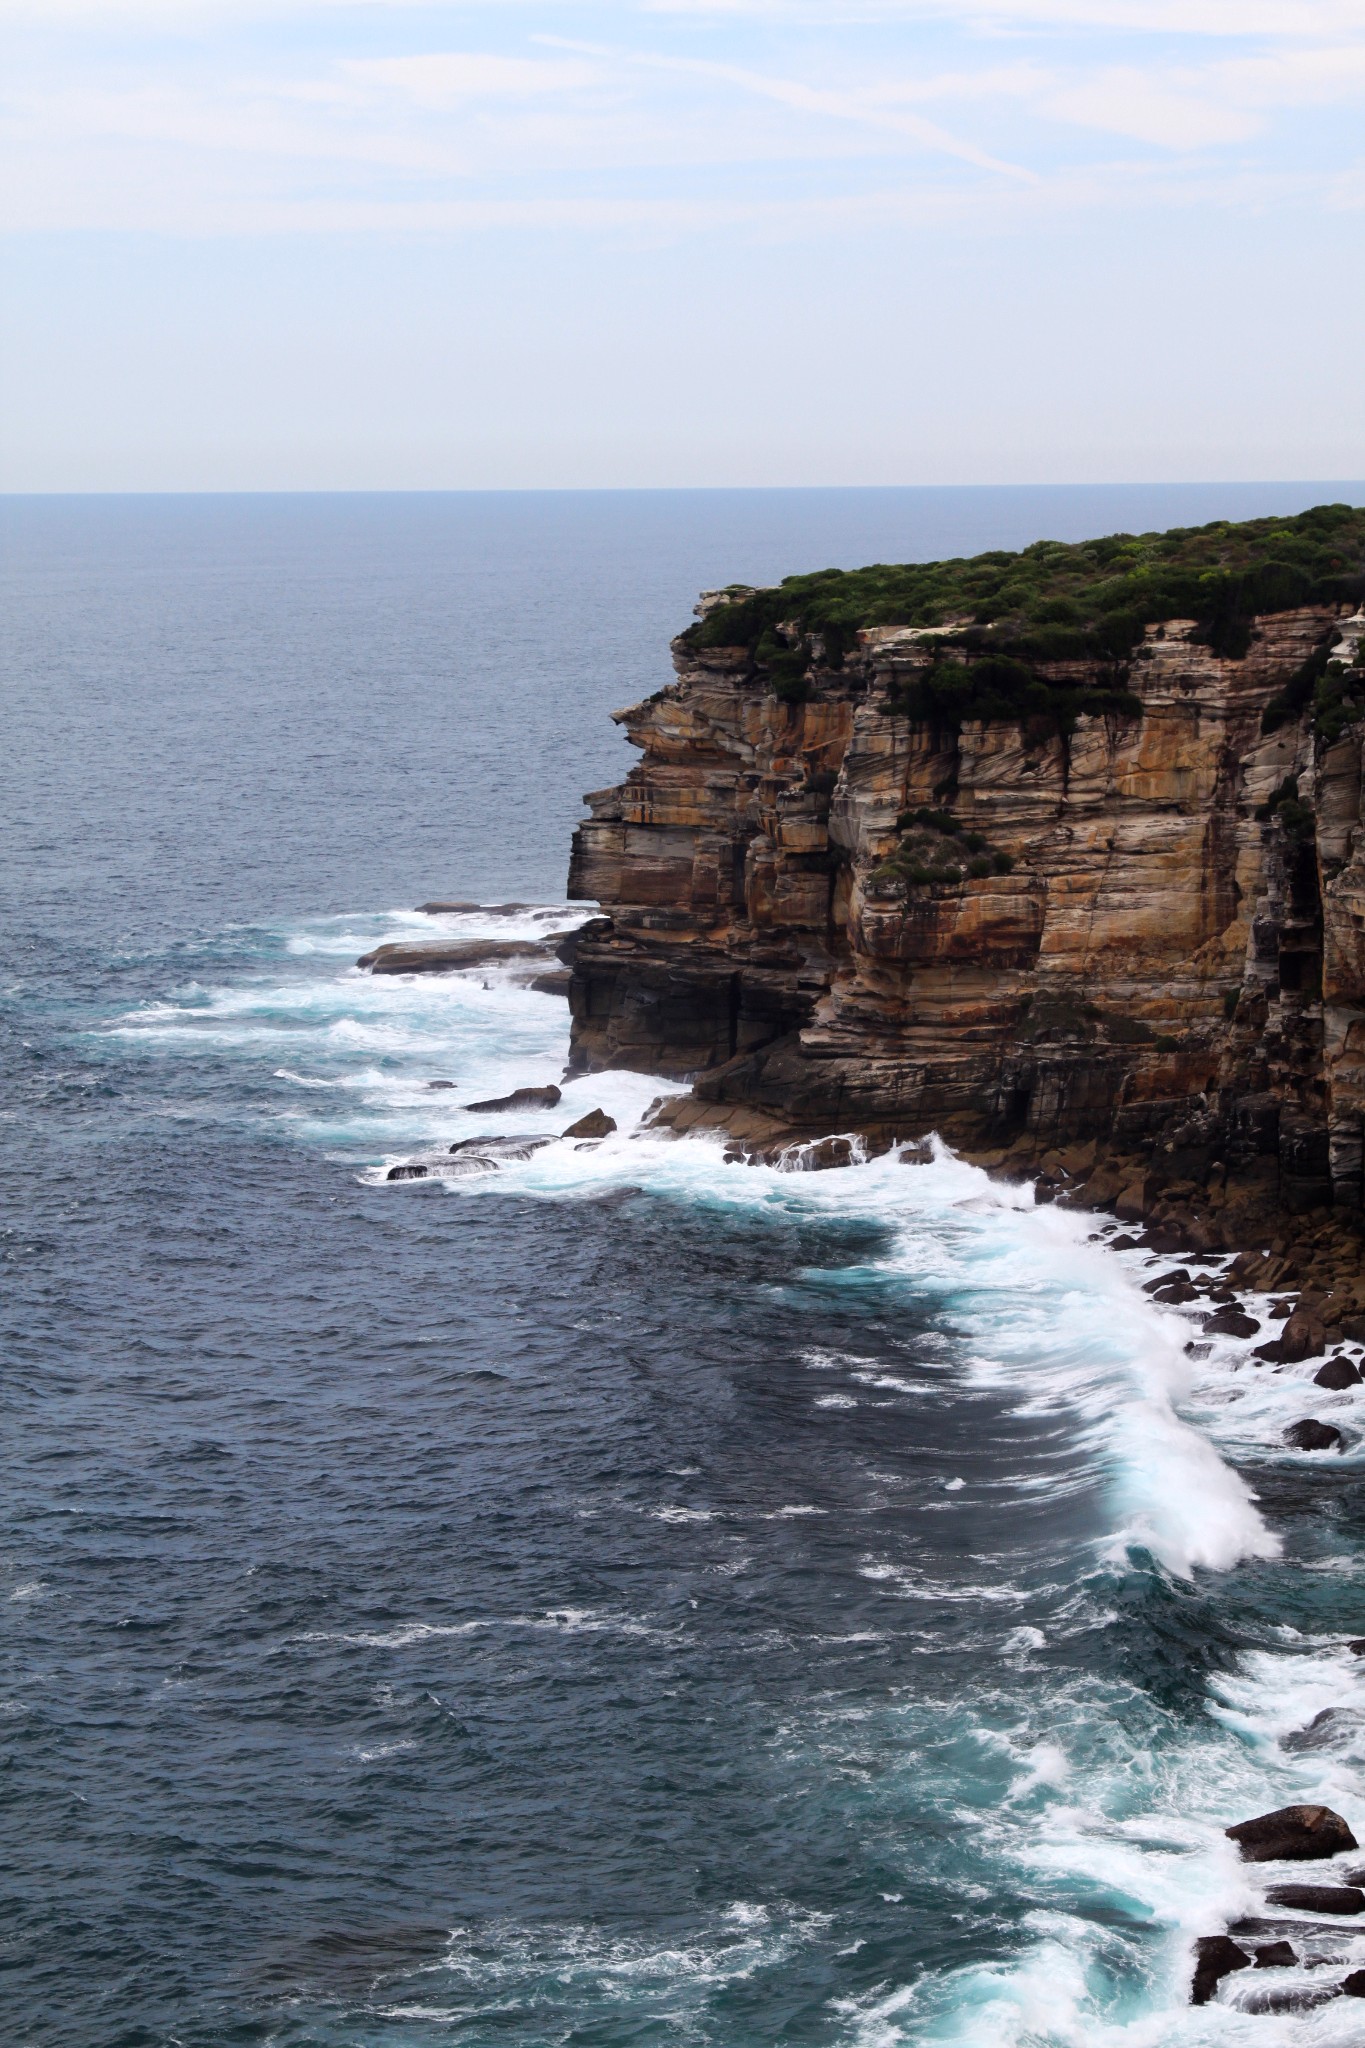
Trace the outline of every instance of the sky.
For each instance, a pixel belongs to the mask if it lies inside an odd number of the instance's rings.
[[[1365,0],[499,0],[0,0],[0,490],[336,489],[978,483],[1361,478],[1365,464]]]

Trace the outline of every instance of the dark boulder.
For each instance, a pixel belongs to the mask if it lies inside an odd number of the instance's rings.
[[[530,1086],[517,1089],[504,1097],[483,1099],[462,1106],[470,1112],[491,1113],[554,1107],[560,1102],[562,1092],[559,1087],[551,1084],[543,1086]]]
[[[1188,1283],[1192,1279],[1189,1270],[1182,1267],[1157,1276],[1143,1284],[1143,1291],[1149,1294],[1156,1294],[1164,1287],[1177,1283]]]
[[[1365,1970],[1358,1970],[1349,1974],[1339,1987],[1341,1994],[1347,1996],[1365,1998]]]
[[[1365,1343],[1365,1314],[1352,1313],[1341,1316],[1340,1325],[1345,1339],[1358,1343]]]
[[[617,1127],[616,1121],[599,1107],[589,1112],[565,1130],[562,1135],[566,1138],[595,1139],[604,1137],[616,1131]]]
[[[1187,1281],[1174,1281],[1159,1287],[1152,1296],[1155,1301],[1168,1305],[1182,1305],[1199,1298],[1199,1289]]]
[[[1269,1887],[1266,1896],[1268,1903],[1301,1911],[1341,1915],[1354,1915],[1365,1911],[1365,1890],[1350,1886],[1317,1886],[1292,1884]]]
[[[1323,1324],[1311,1310],[1299,1309],[1290,1314],[1285,1323],[1280,1337],[1256,1349],[1255,1355],[1272,1363],[1293,1364],[1321,1355],[1325,1349],[1325,1332]]]
[[[424,1164],[400,1164],[392,1167],[387,1171],[386,1180],[392,1182],[414,1180],[429,1177],[430,1169]]]
[[[1360,1656],[1365,1656],[1365,1638],[1351,1640],[1346,1646],[1353,1655]]]
[[[1295,1949],[1288,1941],[1281,1940],[1257,1946],[1254,1951],[1255,1967],[1259,1969],[1296,1966],[1298,1960]]]
[[[356,965],[378,975],[430,972],[452,972],[526,958],[545,958],[550,951],[549,942],[524,940],[506,941],[483,940],[441,944],[421,944],[393,943],[382,945],[357,959]]]
[[[1225,1829],[1227,1836],[1239,1845],[1243,1860],[1252,1862],[1320,1860],[1360,1847],[1345,1821],[1331,1809],[1321,1805],[1301,1804],[1272,1811]]]
[[[819,1171],[846,1167],[856,1162],[853,1141],[844,1136],[829,1136],[814,1143],[800,1147],[794,1154],[788,1155],[784,1162],[789,1167],[795,1167],[803,1171]]]
[[[1258,1334],[1260,1323],[1235,1305],[1229,1305],[1206,1317],[1203,1326],[1206,1332],[1213,1335],[1222,1335],[1239,1338],[1247,1338]]]
[[[458,1085],[454,1080],[446,1079],[436,1079],[427,1081],[426,1087],[431,1090],[448,1090],[453,1089]]]
[[[1339,1430],[1314,1418],[1306,1418],[1289,1426],[1284,1432],[1284,1440],[1291,1447],[1302,1451],[1311,1452],[1343,1448],[1344,1438]]]
[[[1203,2005],[1209,2002],[1222,1979],[1228,1975],[1251,1966],[1251,1956],[1227,1936],[1222,1935],[1200,1938],[1195,1945],[1195,1963],[1190,2002],[1194,2005]]]
[[[1359,1370],[1347,1357],[1334,1357],[1327,1360],[1313,1376],[1314,1383],[1328,1390],[1339,1391],[1360,1383],[1361,1377]]]

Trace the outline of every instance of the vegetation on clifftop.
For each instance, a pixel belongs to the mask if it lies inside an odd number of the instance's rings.
[[[956,725],[965,719],[1040,718],[1066,731],[1080,711],[1141,711],[1127,689],[1126,664],[1149,623],[1168,618],[1194,618],[1200,639],[1223,657],[1240,658],[1248,649],[1254,616],[1315,604],[1359,603],[1365,596],[1365,510],[1332,503],[1289,518],[1211,524],[1137,536],[1120,533],[1078,545],[1041,541],[1018,553],[995,551],[970,558],[793,575],[769,590],[739,590],[681,636],[695,648],[744,646],[780,696],[797,701],[807,693],[813,668],[839,669],[863,628],[884,625],[945,628],[942,657],[900,691],[899,707],[915,718]],[[1093,679],[1048,677],[1040,670],[1059,663],[1091,663]],[[1305,677],[1304,703],[1320,676]]]

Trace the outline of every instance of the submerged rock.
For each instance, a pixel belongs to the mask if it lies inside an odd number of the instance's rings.
[[[1297,1910],[1338,1915],[1354,1915],[1365,1911],[1365,1891],[1353,1886],[1330,1886],[1291,1884],[1269,1887],[1266,1897],[1269,1904],[1293,1908]]]
[[[357,959],[356,965],[375,974],[396,974],[430,972],[448,972],[495,964],[518,958],[543,958],[553,950],[548,941],[522,940],[483,940],[433,944],[394,943],[382,945]]]
[[[1297,1804],[1269,1812],[1225,1829],[1225,1834],[1239,1846],[1243,1859],[1249,1862],[1319,1860],[1360,1847],[1344,1819],[1325,1805]]]
[[[515,902],[487,905],[465,900],[435,900],[416,907],[419,914],[471,913],[480,912],[488,916],[517,914],[536,907],[523,902]]]
[[[1303,1728],[1281,1738],[1281,1747],[1290,1752],[1309,1751],[1328,1746],[1343,1724],[1354,1725],[1355,1717],[1335,1708],[1327,1708],[1322,1710]],[[1346,1873],[1346,1882],[1353,1884],[1363,1882],[1358,1873]]]
[[[430,1168],[423,1164],[399,1164],[389,1168],[385,1179],[390,1182],[414,1180],[430,1177]]]
[[[520,1160],[529,1157],[537,1150],[557,1142],[553,1137],[533,1134],[515,1135],[484,1135],[456,1142],[448,1148],[451,1155],[477,1156],[495,1162]]]
[[[1315,1418],[1306,1418],[1287,1427],[1283,1433],[1285,1442],[1294,1448],[1304,1451],[1319,1451],[1343,1448],[1344,1439],[1340,1430]]]
[[[1338,1995],[1338,1986],[1309,1982],[1251,1990],[1237,1999],[1238,2008],[1248,2014],[1269,2015],[1309,2011],[1333,2001]]]
[[[592,1139],[606,1137],[617,1130],[617,1122],[599,1107],[589,1112],[565,1130],[562,1134],[564,1138]]]
[[[561,1099],[562,1091],[557,1085],[550,1084],[542,1086],[528,1086],[517,1089],[503,1097],[485,1099],[462,1105],[468,1112],[497,1113],[538,1108],[553,1108]]]
[[[1223,1978],[1237,1971],[1251,1967],[1251,1956],[1226,1935],[1200,1938],[1195,1945],[1195,1963],[1190,2000],[1194,2006],[1208,2003]]]

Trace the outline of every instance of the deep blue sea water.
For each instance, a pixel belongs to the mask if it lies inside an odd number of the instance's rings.
[[[1283,1422],[1310,1409],[1361,1435],[1354,1400],[1249,1367],[1235,1342],[1187,1358],[1190,1323],[1143,1296],[1144,1260],[948,1157],[809,1175],[725,1166],[714,1144],[637,1136],[647,1077],[586,1077],[521,1127],[548,1135],[601,1102],[621,1129],[597,1149],[555,1143],[490,1175],[393,1186],[385,1167],[486,1127],[459,1104],[563,1068],[566,1007],[511,972],[375,981],[351,963],[382,938],[561,930],[568,840],[582,791],[617,778],[628,753],[606,714],[667,678],[667,644],[703,584],[1281,509],[1365,491],[1335,487],[0,501],[5,731],[0,900],[3,1484],[0,1550],[0,2038],[34,2048],[561,2048],[867,2048],[1359,2042],[1358,2006],[1273,2018],[1248,2009],[1274,1973],[1228,1980],[1220,2004],[1186,2007],[1189,1943],[1260,1894],[1220,1829],[1288,1798],[1327,1798],[1365,1835],[1365,1675],[1342,1643],[1365,1632],[1365,1450],[1323,1462],[1281,1448]],[[430,920],[410,907],[436,894],[533,908]],[[1324,1706],[1340,1711],[1313,1747],[1293,1740]]]

